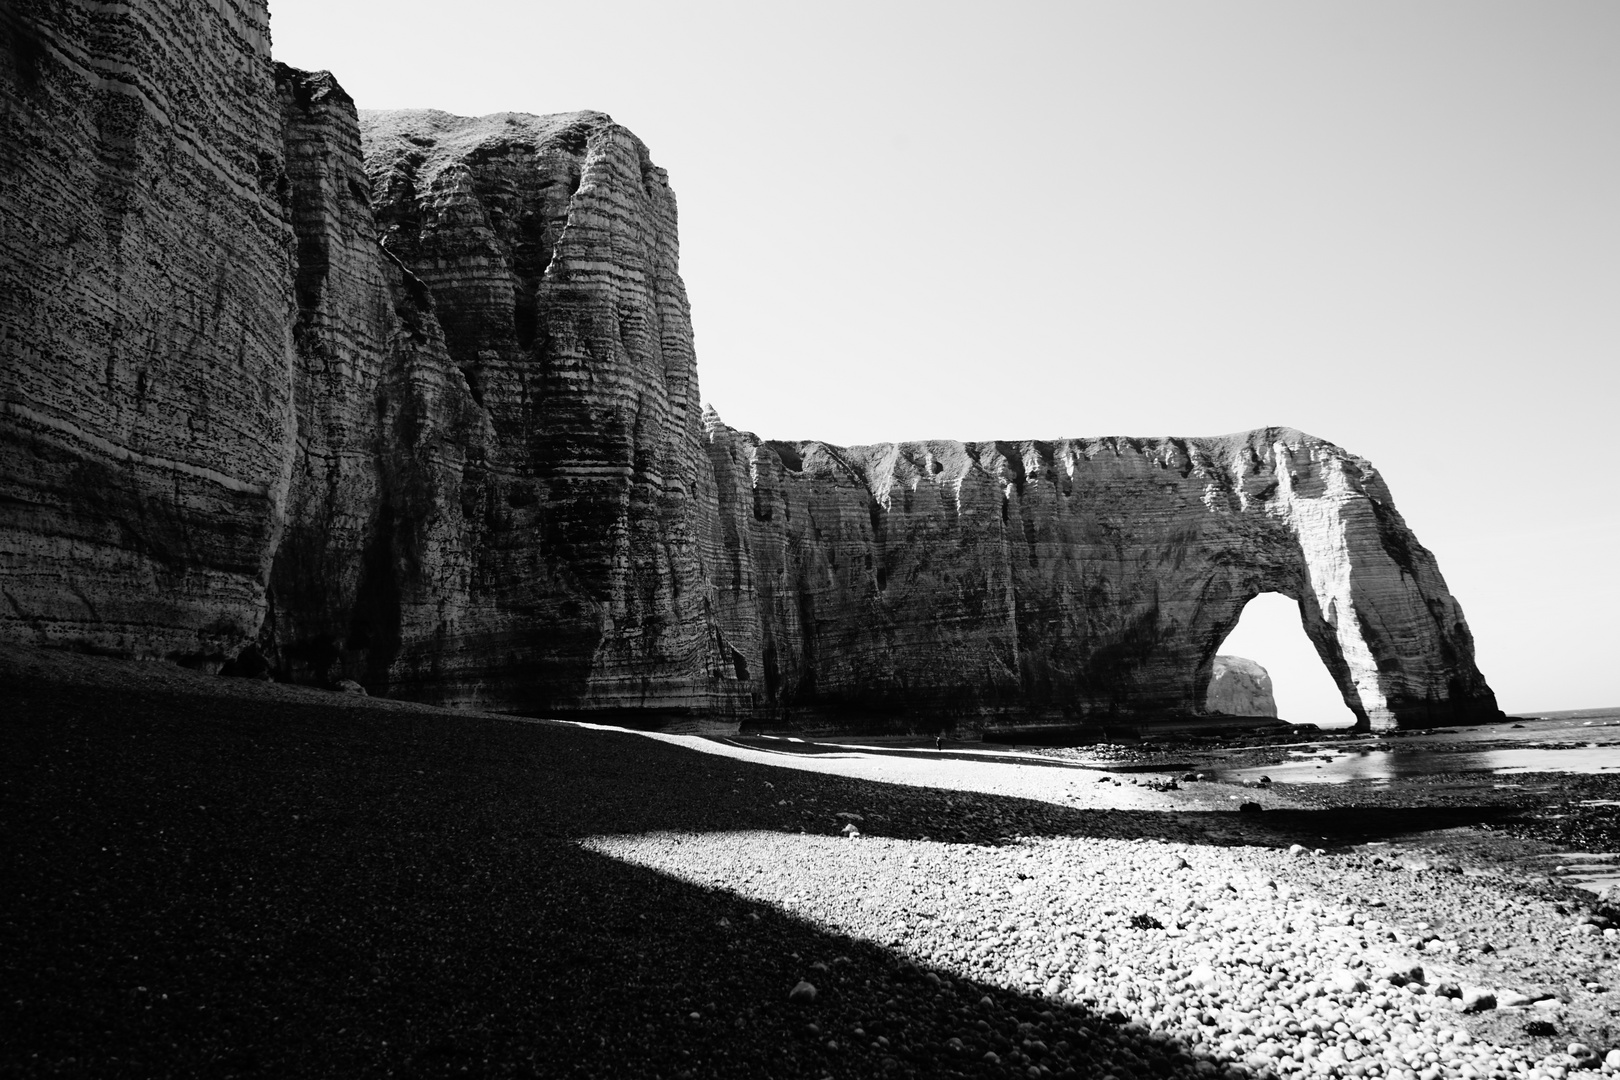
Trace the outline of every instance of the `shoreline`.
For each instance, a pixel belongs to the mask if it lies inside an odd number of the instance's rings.
[[[0,687],[14,707],[3,728],[4,833],[17,862],[0,914],[13,1023],[0,1068],[32,1075],[502,1074],[661,1076],[1073,1075],[1555,1077],[1620,1047],[1616,911],[1530,867],[1559,845],[1519,823],[1547,792],[1503,789],[1495,799],[1414,786],[1384,797],[1202,782],[960,749],[954,756],[886,747],[788,755],[775,748],[457,712],[17,647],[0,647]],[[788,1000],[801,980],[817,986],[813,1003]]]

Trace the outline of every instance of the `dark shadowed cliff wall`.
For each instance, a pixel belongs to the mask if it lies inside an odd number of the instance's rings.
[[[488,606],[475,587],[475,557],[482,543],[489,457],[496,446],[487,416],[449,356],[428,288],[378,245],[353,102],[327,73],[307,73],[276,65],[276,85],[297,250],[295,322],[297,435],[286,528],[274,561],[270,586],[270,610],[256,646],[284,677],[320,683],[351,677],[379,692],[426,697],[455,670],[461,628],[478,620]]]
[[[0,636],[179,659],[320,684],[352,677],[375,693],[533,714],[838,727],[1113,723],[1202,714],[1215,651],[1251,596],[1272,589],[1300,600],[1306,631],[1362,723],[1382,727],[1496,718],[1461,612],[1369,463],[1321,440],[1280,427],[1222,437],[835,446],[762,441],[701,413],[671,188],[639,140],[601,113],[465,118],[427,111],[361,114],[331,76],[272,64],[262,0],[170,0],[113,4],[27,0],[0,12]]]
[[[141,654],[215,660],[240,648],[261,623],[269,565],[280,535],[293,456],[293,267],[287,198],[263,4],[210,0],[112,4],[73,0],[10,0],[0,7],[0,488],[0,609],[7,635]]]

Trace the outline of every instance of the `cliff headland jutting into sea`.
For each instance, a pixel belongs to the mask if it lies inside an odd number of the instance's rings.
[[[463,118],[437,112],[359,112],[335,79],[272,62],[265,0],[153,0],[113,5],[22,1],[0,13],[0,638],[251,669],[317,685],[351,677],[376,694],[530,714],[593,715],[653,724],[697,716],[812,726],[1080,724],[1200,714],[1216,651],[1249,598],[1269,589],[1299,600],[1307,631],[1360,723],[1378,729],[1498,719],[1460,608],[1369,462],[1318,438],[1280,427],[1209,438],[1090,438],[840,446],[763,440],[701,409],[670,182],[637,138],[601,113]]]

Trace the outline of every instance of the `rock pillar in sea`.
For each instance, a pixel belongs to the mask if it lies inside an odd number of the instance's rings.
[[[1270,675],[1262,665],[1243,657],[1218,655],[1213,658],[1211,680],[1205,698],[1205,710],[1209,713],[1229,716],[1274,718],[1278,715]]]

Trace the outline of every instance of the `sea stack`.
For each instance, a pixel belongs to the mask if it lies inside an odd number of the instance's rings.
[[[1217,655],[1212,662],[1212,675],[1205,701],[1205,708],[1209,713],[1229,716],[1277,718],[1278,714],[1270,675],[1262,665],[1244,657]]]

